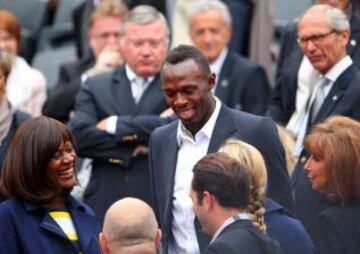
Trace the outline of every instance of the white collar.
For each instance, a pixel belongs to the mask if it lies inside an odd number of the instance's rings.
[[[195,137],[193,137],[190,131],[186,129],[184,125],[182,123],[180,119],[179,121],[177,131],[177,141],[179,146],[181,145],[182,141],[182,139],[190,139],[194,140],[199,133],[202,133],[210,139],[217,119],[220,111],[221,105],[221,103],[219,99],[215,96],[213,96],[215,100],[215,108],[211,116],[204,126],[195,134]]]
[[[128,64],[125,64],[125,72],[127,77],[130,82],[133,82],[134,80],[137,76],[137,74],[132,70]],[[146,83],[148,84],[152,82],[155,77],[156,76],[149,76],[151,77],[146,77]],[[145,78],[144,76],[143,78]]]
[[[216,74],[216,80],[218,80],[220,75],[221,71],[223,65],[228,52],[228,48],[224,48],[221,52],[217,59],[211,63],[210,62],[210,66],[211,72]]]
[[[252,215],[248,213],[244,212],[242,212],[238,214],[229,218],[223,222],[223,223],[217,230],[213,236],[210,242],[211,243],[216,240],[222,231],[228,226],[236,221],[241,220],[252,220]]]
[[[324,76],[333,83],[334,83],[341,74],[353,63],[352,59],[347,55],[334,65]]]

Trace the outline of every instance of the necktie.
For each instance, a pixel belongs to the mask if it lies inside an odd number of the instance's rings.
[[[299,134],[296,141],[295,148],[295,155],[299,156],[301,151],[302,151],[304,139],[306,135],[308,127],[312,126],[312,122],[315,118],[325,99],[326,95],[325,91],[326,87],[330,82],[330,80],[324,77],[318,81],[314,88],[315,94],[314,96],[310,96],[310,103],[307,110],[302,122]]]
[[[133,83],[134,84],[133,95],[134,100],[137,105],[144,91],[145,83],[146,85],[146,80],[144,78],[137,76],[136,76]]]
[[[311,117],[311,121],[313,121],[314,120],[322,105],[324,101],[326,96],[325,89],[327,85],[328,85],[330,81],[327,78],[323,77],[318,83],[316,87],[315,95],[312,103],[309,108],[310,115],[308,116]]]

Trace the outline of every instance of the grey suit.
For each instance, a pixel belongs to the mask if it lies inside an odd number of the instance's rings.
[[[134,196],[150,202],[150,188],[147,156],[134,156],[134,150],[139,145],[148,145],[148,138],[143,138],[135,132],[123,135],[121,131],[124,122],[130,116],[145,115],[144,121],[152,121],[152,117],[146,118],[146,115],[158,115],[167,108],[158,75],[152,82],[145,91],[138,104],[134,102],[129,81],[126,75],[124,66],[114,71],[91,78],[87,81],[79,92],[76,102],[75,115],[70,124],[77,143],[77,151],[80,156],[93,158],[93,166],[92,175],[83,200],[92,207],[101,221],[107,208],[118,199],[127,196]],[[95,128],[97,122],[112,115],[118,116],[115,136]]]
[[[264,156],[268,167],[268,174],[269,182],[268,195],[288,208],[292,208],[292,202],[289,181],[285,166],[283,148],[278,137],[276,128],[273,122],[267,118],[260,117],[236,110],[228,108],[227,106],[222,105],[209,143],[208,153],[215,152],[228,138],[233,137],[250,143],[259,149]],[[150,148],[149,159],[151,183],[153,200],[153,207],[160,222],[163,233],[164,250],[167,250],[168,241],[172,238],[171,231],[173,191],[178,148],[176,137],[178,120],[168,125],[156,129],[152,134],[150,140]],[[209,240],[205,236],[199,228],[197,233],[200,249],[204,250]]]

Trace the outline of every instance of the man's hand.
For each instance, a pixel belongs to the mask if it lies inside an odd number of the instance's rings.
[[[106,131],[106,126],[108,118],[105,118],[103,119],[96,124],[96,128],[101,130]]]
[[[106,46],[98,56],[96,60],[95,66],[85,73],[89,76],[93,76],[104,72],[109,71],[119,66],[124,63],[124,61],[122,57],[119,49],[112,46],[108,46],[107,48]]]

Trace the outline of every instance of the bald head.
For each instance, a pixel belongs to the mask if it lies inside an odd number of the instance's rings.
[[[104,253],[156,253],[160,243],[160,235],[155,215],[150,206],[138,199],[134,198],[124,198],[113,204],[108,210],[105,216],[103,230],[102,234],[100,236],[100,242],[104,241],[108,252],[103,249]]]

